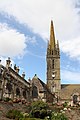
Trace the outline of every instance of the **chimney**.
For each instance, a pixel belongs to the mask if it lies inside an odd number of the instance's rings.
[[[8,57],[8,59],[6,61],[6,68],[10,67],[10,63],[11,63],[10,57]]]
[[[25,72],[23,72],[22,75],[23,78],[25,78]]]

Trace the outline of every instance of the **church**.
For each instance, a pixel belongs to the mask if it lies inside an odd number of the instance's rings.
[[[25,80],[25,73],[22,73],[22,75],[19,75],[19,67],[15,65],[14,66],[14,70],[11,66],[11,61],[9,57],[7,61],[6,59],[6,66],[2,66],[4,65],[0,64],[0,99],[3,100],[6,98],[9,98],[13,100],[17,99],[19,100],[23,100],[23,98],[25,102],[29,102],[39,100],[41,100],[45,102],[53,103],[60,102],[62,103],[66,101],[67,102],[75,104],[80,102],[80,84],[61,84],[60,71],[60,51],[59,44],[58,40],[55,40],[55,36],[54,29],[53,21],[51,21],[50,30],[50,39],[48,43],[46,54],[47,70],[47,80],[46,85],[41,79],[40,81],[39,77],[35,74],[33,78],[28,80]]]
[[[54,30],[53,21],[51,21],[50,32],[50,39],[48,43],[46,58],[47,64],[47,83],[44,85],[47,86],[47,89],[45,89],[45,91],[42,92],[45,93],[46,90],[47,93],[47,90],[51,93],[48,93],[48,95],[50,94],[49,98],[50,97],[54,98],[52,100],[54,101],[52,101],[53,103],[58,102],[68,102],[70,104],[75,104],[80,102],[80,84],[61,84],[60,71],[60,51],[59,44],[58,40],[55,40],[55,35]],[[41,96],[39,92],[40,90],[38,86],[41,86],[38,84],[39,85],[35,84],[36,88],[37,87],[36,89],[38,89],[39,96]],[[41,81],[36,75],[32,80],[33,81],[34,79],[34,81],[38,80]],[[46,101],[48,101],[47,94],[46,96]]]

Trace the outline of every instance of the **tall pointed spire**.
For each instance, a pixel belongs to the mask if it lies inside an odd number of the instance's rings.
[[[57,49],[59,49],[59,43],[57,39]]]
[[[50,32],[50,45],[52,50],[55,49],[55,37],[54,32],[53,21],[51,19],[51,23]]]

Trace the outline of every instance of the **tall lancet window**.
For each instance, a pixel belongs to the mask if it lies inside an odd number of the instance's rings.
[[[52,69],[54,69],[54,60],[52,60]]]
[[[53,49],[52,51],[52,56],[53,54]]]

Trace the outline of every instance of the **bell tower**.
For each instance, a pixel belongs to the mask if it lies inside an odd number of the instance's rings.
[[[56,93],[58,95],[60,91],[61,87],[60,80],[60,53],[58,40],[56,41],[55,42],[55,37],[54,30],[53,21],[51,21],[50,32],[50,39],[48,43],[47,52],[47,57],[46,55],[47,63],[47,85],[50,90],[52,93]]]

